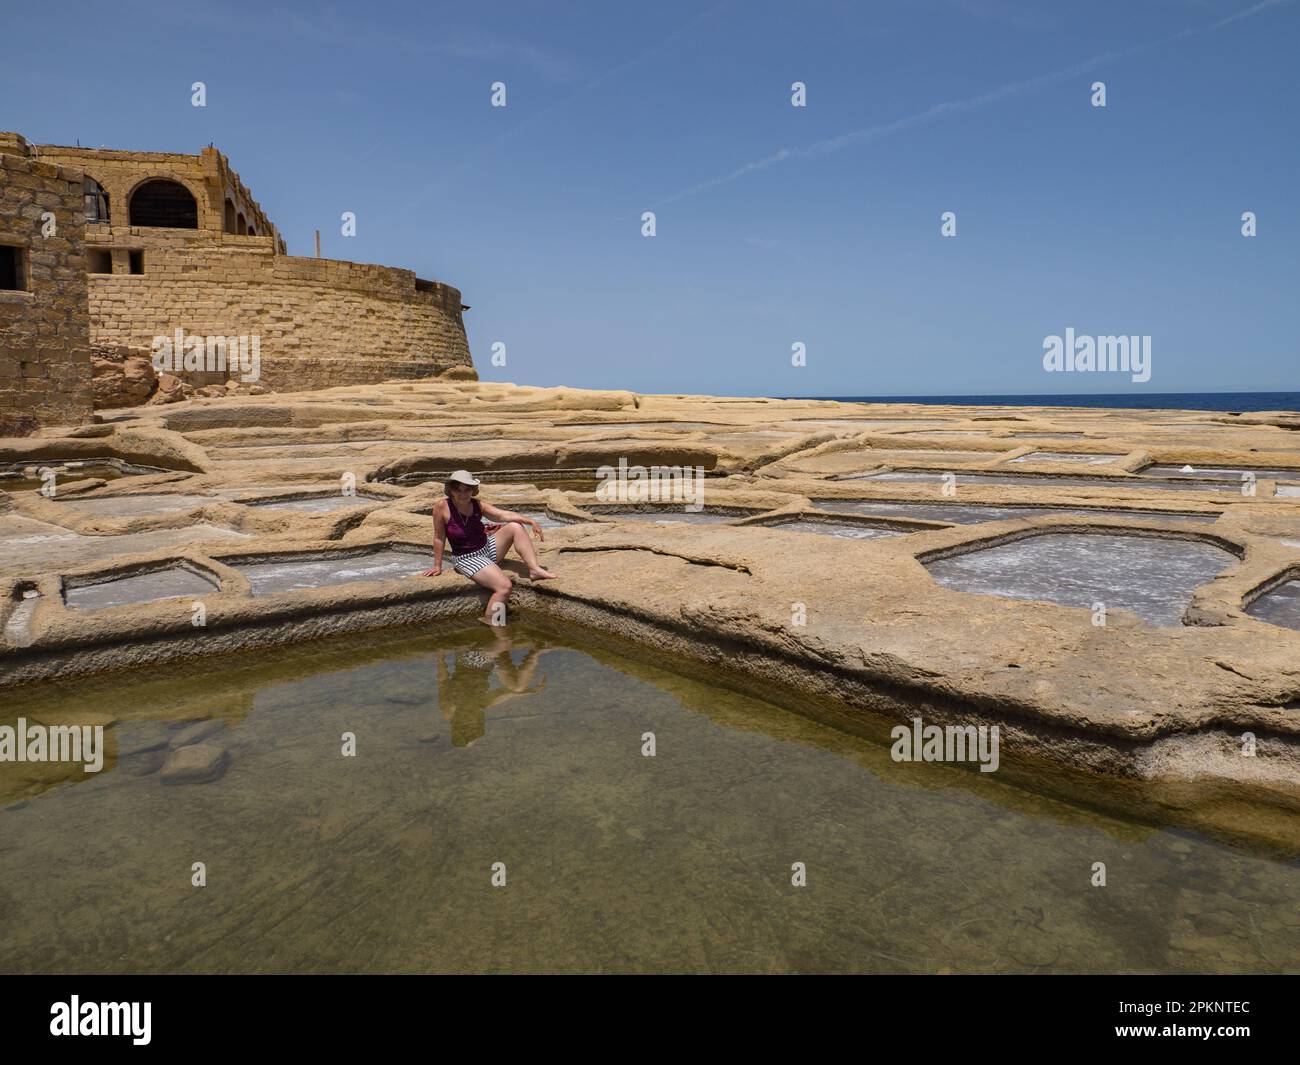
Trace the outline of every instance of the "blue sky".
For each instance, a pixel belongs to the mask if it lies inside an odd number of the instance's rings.
[[[663,392],[819,395],[1300,390],[1299,206],[1300,5],[1284,0],[939,0],[676,3],[325,4],[134,2],[21,6],[6,0],[6,38],[23,42],[0,67],[0,124],[41,142],[192,152],[211,142],[224,151],[297,254],[309,254],[317,227],[327,256],[406,267],[462,288],[472,351],[484,379]],[[1044,373],[1042,340],[1070,327],[1080,334],[1150,334],[1153,374],[1145,385],[1121,375]],[[807,83],[808,107],[790,106],[791,82]],[[1240,236],[1242,211],[1257,213],[1259,236]],[[207,83],[208,107],[190,106],[190,84]],[[357,237],[339,235],[341,212],[357,213]],[[942,212],[957,213],[957,237],[940,237]],[[1090,85],[1106,82],[1107,108],[1090,106]],[[507,84],[507,107],[489,105],[494,81]],[[640,235],[644,210],[656,212],[657,236]],[[807,345],[807,366],[790,365],[793,342]],[[490,347],[506,344],[507,366],[490,366]]]

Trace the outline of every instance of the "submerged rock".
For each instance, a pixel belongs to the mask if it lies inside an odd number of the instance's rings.
[[[122,757],[119,760],[119,768],[129,776],[146,776],[158,771],[165,763],[167,756],[163,749],[159,748]]]
[[[223,748],[208,744],[197,743],[182,747],[171,754],[161,769],[161,782],[167,784],[203,783],[215,780],[223,775],[229,762],[228,752]]]

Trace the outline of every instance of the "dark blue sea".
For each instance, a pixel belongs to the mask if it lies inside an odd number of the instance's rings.
[[[1257,411],[1300,411],[1300,392],[1222,392],[1214,393],[1074,394],[913,396],[849,396],[783,397],[837,400],[843,402],[863,402],[1000,406],[1047,406],[1103,408],[1203,410],[1235,413]]]

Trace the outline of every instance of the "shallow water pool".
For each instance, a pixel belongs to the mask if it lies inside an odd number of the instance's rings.
[[[1201,478],[1234,482],[1239,485],[1245,475],[1251,475],[1258,479],[1292,479],[1300,476],[1300,469],[1290,469],[1259,467],[1194,467],[1187,470],[1184,465],[1151,465],[1138,472],[1139,476],[1153,476],[1179,478]]]
[[[1194,591],[1237,561],[1225,550],[1206,543],[1164,538],[1086,533],[1051,533],[1028,537],[927,563],[926,568],[937,582],[955,590],[1047,602],[1090,609],[1099,602],[1109,610],[1129,610],[1153,625],[1178,626]]]
[[[1047,797],[997,774],[891,760],[885,723],[877,739],[857,738],[758,700],[615,654],[512,626],[508,633],[393,632],[78,682],[7,699],[0,718],[72,722],[89,707],[111,723],[103,772],[0,763],[0,952],[7,972],[867,972],[912,973],[1278,971],[1300,965],[1300,871],[1294,864],[1228,848],[1191,832],[1161,829]],[[198,744],[221,759],[218,777],[205,783],[164,783],[174,747]],[[1108,866],[1109,886],[1090,886],[1093,862]],[[207,886],[192,887],[193,863],[204,862]],[[356,757],[341,755],[343,733],[356,736]],[[794,863],[806,869],[807,887],[792,885]],[[655,757],[644,756],[645,733],[654,733]],[[506,883],[492,886],[494,862]]]
[[[349,496],[336,493],[288,499],[274,499],[265,502],[258,500],[247,500],[245,504],[268,510],[286,510],[313,513],[323,513],[369,505],[385,501],[394,502],[386,497],[381,497],[356,494]]]
[[[55,476],[53,481],[56,494],[60,488],[88,479],[115,480],[130,475],[112,464],[78,463],[41,462],[37,461],[23,465],[23,469],[38,469],[43,467],[52,470]],[[47,482],[41,476],[28,476],[20,470],[12,469],[0,472],[0,489],[9,492],[40,490]]]
[[[766,527],[797,532],[832,536],[844,539],[867,540],[893,537],[906,534],[903,530],[876,527],[844,521],[810,520],[794,518],[763,523]]]
[[[1142,520],[1212,522],[1218,518],[1218,513],[1199,514],[1188,512],[1158,512],[1126,509],[1005,506],[978,504],[938,504],[905,502],[878,502],[822,498],[811,501],[822,510],[852,513],[873,514],[966,524],[1025,518],[1087,516]]]
[[[521,516],[533,519],[542,529],[561,528],[573,524],[579,523],[581,519],[574,517],[562,517],[547,511],[509,507],[502,507]]]
[[[1291,580],[1280,585],[1252,602],[1246,609],[1246,613],[1261,620],[1277,625],[1300,630],[1300,580]]]
[[[177,565],[149,572],[120,577],[93,584],[73,584],[64,588],[64,599],[68,607],[75,609],[92,610],[131,604],[138,604],[179,597],[201,597],[217,591],[219,586],[215,578],[188,567]]]
[[[1239,484],[1213,480],[1175,480],[1161,480],[1132,477],[1099,478],[1068,475],[1046,476],[1018,473],[995,474],[954,471],[956,484],[971,483],[1068,487],[1073,486],[1149,490],[1186,491],[1240,491]],[[945,476],[944,472],[899,470],[885,472],[838,476],[837,480],[869,480],[902,483],[942,483]]]
[[[595,505],[585,508],[594,515],[610,521],[636,521],[660,524],[724,524],[733,522],[761,512],[754,510],[736,511],[707,508],[697,511],[687,511],[684,505],[666,505],[658,507],[640,509],[632,508],[615,508],[605,509]]]
[[[177,493],[163,493],[147,494],[142,493],[131,495],[91,497],[66,499],[56,499],[61,505],[90,514],[115,517],[137,516],[181,510],[193,509],[218,502],[216,498],[204,495]]]
[[[224,560],[249,581],[254,596],[335,586],[352,582],[389,580],[412,576],[433,567],[433,552],[410,549],[385,548],[364,553],[336,554],[320,557],[286,557],[260,561],[231,559]]]

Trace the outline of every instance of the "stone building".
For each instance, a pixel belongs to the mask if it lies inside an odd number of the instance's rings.
[[[147,356],[158,351],[158,337],[182,343],[165,369],[191,384],[298,390],[430,376],[451,370],[470,378],[474,374],[463,323],[460,291],[445,284],[421,279],[408,270],[336,260],[289,256],[279,232],[221,153],[209,146],[196,155],[30,145],[18,134],[0,134],[0,147],[15,159],[75,176],[81,220],[77,236],[89,316],[89,344],[101,354]],[[24,229],[29,221],[13,217],[6,198],[2,234]],[[245,359],[232,367],[230,353],[242,345]],[[258,353],[256,370],[250,369],[249,346]]]
[[[33,158],[29,145],[16,134],[0,132],[0,436],[25,432],[40,424],[88,421],[92,407],[88,289],[83,237],[83,180],[81,172]]]

